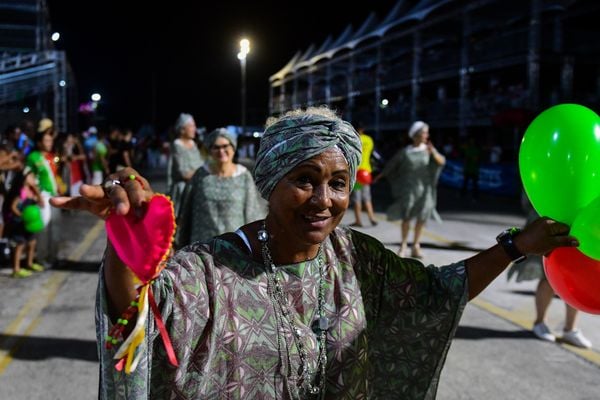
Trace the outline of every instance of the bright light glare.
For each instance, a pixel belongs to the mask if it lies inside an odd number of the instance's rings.
[[[59,40],[60,38],[60,33],[58,32],[54,32],[51,36],[51,40],[55,42]]]
[[[29,113],[30,110],[29,107],[24,107],[23,109],[23,113]]]
[[[244,38],[240,40],[240,51],[243,52],[249,53],[250,51],[250,42],[248,39]]]
[[[387,106],[389,103],[388,99],[385,99],[385,98],[381,100],[381,105],[383,106]]]
[[[66,85],[66,81],[64,80],[60,80],[59,82],[59,86],[61,87],[65,87]]]
[[[93,93],[91,96],[91,100],[97,102],[101,100],[101,95],[98,93]]]

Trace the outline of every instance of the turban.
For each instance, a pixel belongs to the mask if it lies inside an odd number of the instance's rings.
[[[181,113],[178,118],[175,124],[175,128],[178,133],[179,133],[184,126],[189,123],[194,121],[194,120],[191,114]]]
[[[205,142],[206,148],[210,148],[220,136],[228,140],[235,150],[237,147],[237,140],[235,136],[230,133],[227,129],[223,128],[218,128],[214,130],[206,137]]]
[[[408,135],[410,139],[411,139],[422,130],[429,125],[422,121],[415,121],[411,126],[408,132]]]
[[[299,164],[331,148],[337,147],[343,154],[349,166],[350,178],[350,189],[354,186],[356,175],[356,169],[361,159],[361,142],[358,134],[348,122],[317,114],[307,114],[296,116],[286,116],[267,128],[262,136],[254,170],[255,181],[258,189],[264,199],[268,200],[277,183],[288,173]]]

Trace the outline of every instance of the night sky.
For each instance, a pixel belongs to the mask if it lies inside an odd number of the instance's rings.
[[[245,35],[252,41],[251,52],[247,60],[247,124],[262,124],[268,111],[268,77],[284,66],[297,50],[306,50],[312,42],[319,46],[330,33],[337,37],[349,22],[356,30],[373,10],[381,21],[397,1],[368,1],[356,2],[339,1],[253,2],[215,1],[209,6],[207,1],[182,2],[176,1],[144,2],[131,1],[75,2],[48,0],[52,29],[62,34],[56,48],[65,50],[75,75],[80,102],[89,99],[90,94],[96,91],[102,94],[101,112],[106,122],[138,129],[142,124],[152,122],[154,113],[158,130],[163,130],[172,123],[180,112],[189,112],[194,115],[199,126],[214,127],[240,123],[240,63],[236,56],[240,38]],[[153,87],[157,100],[153,107]]]

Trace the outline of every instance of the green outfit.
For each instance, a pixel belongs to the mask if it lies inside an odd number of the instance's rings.
[[[92,171],[99,171],[104,172],[104,164],[102,163],[102,159],[105,159],[108,153],[108,149],[105,143],[101,139],[94,145],[94,159],[92,160],[91,167]]]
[[[177,235],[177,246],[183,246],[198,241],[205,242],[220,234],[233,231],[250,222],[263,218],[267,212],[261,204],[254,181],[250,173],[244,166],[237,164],[235,174],[230,177],[220,177],[209,172],[206,166],[198,169],[188,185],[181,209]]]
[[[436,213],[437,193],[437,184],[440,173],[443,167],[436,162],[433,155],[428,152],[425,145],[415,147],[411,145],[398,151],[386,165],[381,174],[386,176],[390,183],[394,201],[387,210],[388,220],[406,220],[416,218],[420,221],[426,221]]]
[[[33,151],[26,157],[26,165],[29,166],[37,177],[40,190],[48,193],[54,197],[57,193],[57,185],[55,176],[48,161],[40,151]]]
[[[221,236],[205,244],[196,243],[176,253],[153,284],[153,290],[179,361],[178,369],[170,365],[151,312],[148,317],[146,338],[140,349],[146,354],[131,376],[114,370],[113,350],[105,350],[105,336],[110,328],[103,279],[99,280],[97,308],[98,348],[101,355],[100,399],[264,399],[287,398],[283,375],[288,362],[279,361],[289,356],[295,366],[300,364],[294,344],[288,355],[280,345],[277,332],[292,344],[295,337],[279,325],[267,289],[267,278],[263,262],[257,262],[227,236]],[[327,337],[326,399],[434,399],[442,366],[468,297],[466,270],[463,262],[442,267],[425,266],[416,260],[400,258],[372,237],[346,228],[338,228],[322,243],[325,265],[325,313],[330,322]],[[310,326],[315,317],[319,276],[319,257],[312,260],[278,267],[277,274],[295,312],[296,325],[301,331],[310,364],[316,365],[317,340]]]

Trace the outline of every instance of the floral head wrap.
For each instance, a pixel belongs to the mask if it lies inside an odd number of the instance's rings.
[[[206,138],[204,142],[205,146],[209,148],[214,144],[219,137],[222,137],[228,140],[232,146],[234,150],[237,148],[237,138],[226,129],[224,128],[217,128],[210,133]]]
[[[361,158],[361,142],[358,134],[351,124],[338,118],[333,118],[323,115],[306,113],[308,114],[285,116],[267,128],[262,136],[254,170],[255,181],[258,189],[264,199],[268,200],[277,183],[288,173],[299,164],[331,148],[336,147],[342,152],[349,166],[350,178],[350,188],[354,186],[356,175],[356,170]]]

